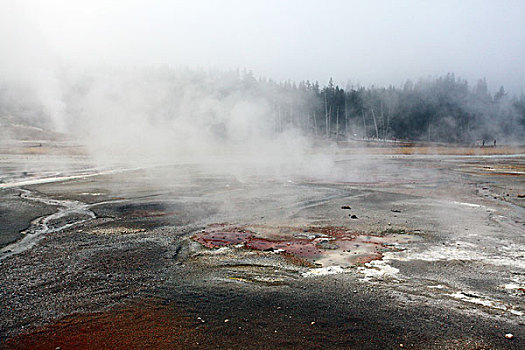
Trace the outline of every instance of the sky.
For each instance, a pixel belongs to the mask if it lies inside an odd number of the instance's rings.
[[[405,80],[439,76],[451,72],[473,84],[480,78],[485,77],[493,91],[504,85],[507,91],[518,95],[525,90],[525,1],[486,0],[393,1],[283,0],[220,0],[163,1],[157,0],[88,1],[64,0],[0,0],[0,71],[13,77],[30,75],[33,67],[61,64],[86,66],[99,65],[153,66],[162,65],[210,69],[245,69],[253,71],[254,75],[280,80],[311,80],[326,84],[330,77],[344,88],[348,82],[369,86],[403,85]]]

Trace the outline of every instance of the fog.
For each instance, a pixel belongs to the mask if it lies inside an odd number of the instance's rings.
[[[234,72],[207,72],[191,70],[174,70],[166,68],[152,69],[98,69],[77,78],[68,90],[67,105],[71,107],[68,111],[68,129],[85,143],[100,162],[127,162],[131,164],[163,164],[177,162],[227,162],[236,159],[251,167],[270,164],[280,166],[285,163],[293,163],[295,158],[309,152],[310,144],[305,137],[291,126],[275,131],[275,115],[272,110],[272,97],[276,97],[275,91],[264,90],[257,86],[250,86],[248,77],[243,78]]]
[[[8,53],[23,40],[29,40],[32,46],[44,46],[65,64],[87,64],[110,63],[118,65],[156,65],[163,64],[226,69],[244,68],[277,80],[318,80],[325,84],[330,76],[343,87],[348,79],[365,85],[402,84],[405,80],[454,72],[464,78],[474,80],[484,77],[497,89],[501,85],[514,94],[522,92],[525,78],[525,29],[521,22],[525,15],[525,4],[520,0],[499,2],[471,1],[287,1],[159,1],[33,1],[3,1],[1,20],[19,23],[18,28],[3,28],[2,52]],[[31,60],[42,61],[42,51],[30,56]]]
[[[490,2],[468,1],[395,2],[311,1],[89,1],[21,1],[0,2],[0,81],[3,92],[3,105],[16,105],[16,117],[31,120],[32,124],[67,133],[86,146],[100,164],[120,162],[131,164],[225,160],[234,158],[251,168],[262,168],[279,173],[285,168],[323,168],[305,165],[305,160],[314,154],[311,139],[292,122],[283,124],[277,104],[284,99],[299,99],[292,104],[301,105],[301,96],[284,95],[264,84],[250,87],[249,80],[261,77],[282,81],[317,80],[324,85],[331,76],[339,86],[401,86],[406,81],[454,72],[473,84],[485,76],[493,93],[502,85],[513,95],[523,93],[525,50],[525,4],[520,1]]]

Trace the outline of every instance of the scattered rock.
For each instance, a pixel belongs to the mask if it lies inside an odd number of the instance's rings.
[[[507,333],[506,335],[505,333],[505,338],[508,339],[513,339],[514,337],[515,336],[511,333]]]
[[[391,209],[391,212],[397,213],[401,213],[401,210],[395,209]]]
[[[325,239],[316,244],[318,248],[325,249],[329,250],[330,249],[334,250],[339,248],[339,246],[330,242],[328,239]]]
[[[306,231],[293,233],[293,237],[303,239],[307,239],[312,240],[319,237],[319,235],[314,233],[307,232],[307,230],[304,230]]]
[[[354,214],[353,214],[349,216],[351,217],[349,218],[354,219],[358,219],[358,217]]]
[[[340,208],[342,209],[349,210],[352,208],[350,206],[346,205],[345,205]]]

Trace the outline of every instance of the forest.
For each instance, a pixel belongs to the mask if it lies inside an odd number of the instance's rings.
[[[217,134],[228,128],[231,112],[239,110],[238,105],[247,102],[259,105],[256,111],[252,108],[245,111],[246,123],[251,123],[250,114],[258,114],[276,133],[293,129],[315,140],[345,141],[360,139],[389,141],[408,140],[474,145],[486,140],[491,143],[497,139],[499,143],[525,143],[525,95],[511,97],[502,86],[492,94],[485,79],[480,79],[474,86],[450,73],[440,77],[408,81],[402,86],[377,87],[348,85],[344,88],[334,84],[331,78],[326,86],[321,87],[318,82],[302,81],[298,83],[291,81],[279,82],[264,78],[257,78],[249,71],[210,72],[185,70],[180,71],[164,68],[144,71],[123,77],[116,74],[100,73],[66,78],[41,92],[7,84],[0,84],[0,118],[9,118],[41,127],[52,126],[52,120],[61,120],[61,124],[75,126],[74,120],[82,120],[76,127],[81,128],[98,113],[104,121],[108,110],[126,115],[119,120],[132,122],[131,114],[135,114],[154,123],[164,120],[174,120],[184,114],[186,119]]]
[[[486,79],[480,79],[475,86],[470,87],[466,80],[457,78],[451,73],[434,79],[421,79],[416,82],[407,81],[402,87],[376,87],[348,86],[344,89],[334,84],[331,78],[327,86],[321,88],[317,82],[304,81],[297,84],[291,82],[279,83],[261,81],[257,84],[269,84],[274,89],[279,90],[281,98],[276,101],[273,107],[278,127],[290,123],[307,131],[314,135],[335,140],[357,139],[396,140],[412,140],[464,144],[500,139],[509,142],[525,142],[524,132],[525,122],[525,94],[519,97],[509,96],[502,85],[493,96],[489,91]],[[291,95],[299,98],[285,98]]]

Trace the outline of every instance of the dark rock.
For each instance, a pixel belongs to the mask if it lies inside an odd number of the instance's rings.
[[[334,250],[339,248],[339,246],[330,242],[330,241],[326,239],[324,240],[323,240],[318,243],[317,242],[317,247],[323,249],[327,249]]]

